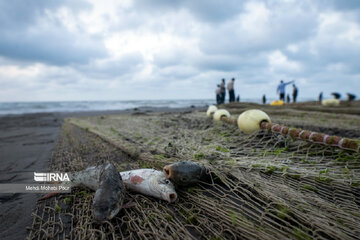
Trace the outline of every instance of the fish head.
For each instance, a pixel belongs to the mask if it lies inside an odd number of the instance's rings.
[[[95,220],[100,221],[109,220],[116,216],[121,208],[123,203],[125,186],[124,185],[122,179],[117,170],[112,164],[106,164],[102,169],[99,178],[100,182],[99,184],[99,188],[96,190],[93,202],[94,214]]]
[[[166,165],[163,169],[164,175],[165,173],[166,178],[170,180],[179,186],[184,186],[196,183],[199,181],[206,172],[205,167],[201,166],[198,164],[194,162],[188,161],[181,161],[168,165]]]
[[[123,202],[119,201],[119,197],[115,191],[115,193],[110,190],[112,189],[107,189],[99,188],[95,193],[93,204],[94,219],[97,221],[104,221],[109,220],[116,216],[121,208],[122,207],[122,203]]]
[[[150,183],[150,191],[151,191],[158,197],[171,203],[175,202],[177,198],[177,194],[175,190],[175,188],[173,184],[170,180],[166,179],[165,175],[162,172],[158,171],[158,174],[155,175],[151,178]]]

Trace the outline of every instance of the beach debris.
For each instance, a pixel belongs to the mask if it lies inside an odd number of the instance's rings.
[[[218,110],[218,108],[214,105],[210,105],[208,108],[207,113],[206,111],[207,117],[212,118],[212,117],[216,110]]]
[[[339,106],[340,104],[340,100],[338,99],[325,99],[321,101],[321,104],[324,106]]]
[[[284,105],[284,101],[280,100],[275,100],[271,102],[270,105],[273,106],[283,106]]]
[[[190,161],[182,161],[167,165],[163,168],[163,171],[167,179],[171,180],[175,185],[180,186],[185,186],[189,185],[194,184],[203,179],[206,175],[206,168],[194,162]]]
[[[153,169],[138,169],[124,172],[120,172],[122,178],[127,189],[146,195],[165,200],[171,203],[175,202],[177,198],[177,194],[173,184],[170,180],[166,179],[165,174],[161,171]]]
[[[94,220],[99,221],[110,220],[118,213],[121,208],[123,204],[125,193],[125,187],[121,177],[115,167],[111,164],[104,164],[102,165],[89,167],[82,171],[76,172],[71,174],[71,182],[64,182],[61,184],[65,186],[76,187],[84,187],[96,191],[92,205],[94,209]],[[46,199],[57,195],[57,193],[49,193],[38,200]]]
[[[260,110],[255,109],[251,109],[246,111],[241,114],[240,115],[237,120],[237,124],[240,130],[246,134],[250,134],[260,130],[261,125],[260,127],[261,122],[265,121],[266,122],[271,122],[271,121],[268,115],[264,112]]]
[[[228,118],[230,118],[230,114],[227,110],[223,109],[218,109],[220,110],[216,110],[213,116],[213,119],[216,121],[220,121],[223,116],[224,118],[224,116]]]

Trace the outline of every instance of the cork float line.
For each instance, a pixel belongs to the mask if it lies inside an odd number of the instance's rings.
[[[229,112],[227,110],[223,109],[218,109],[220,110],[216,110],[213,115],[213,119],[216,121],[221,121],[221,119],[225,117],[227,118],[231,118],[231,116]]]
[[[268,131],[274,133],[279,134],[290,137],[294,139],[298,139],[310,142],[317,144],[332,146],[347,150],[358,152],[360,151],[360,140],[345,138],[338,136],[333,136],[325,134],[301,129],[302,128],[293,128],[283,125],[264,121],[260,123],[260,128]]]
[[[338,136],[333,136],[321,133],[319,133],[299,128],[292,128],[281,124],[271,123],[271,120],[267,114],[263,111],[254,109],[243,112],[238,118],[238,119],[231,117],[227,110],[217,110],[212,113],[214,120],[220,120],[226,123],[238,126],[243,133],[250,134],[259,131],[262,129],[276,134],[280,134],[291,138],[296,139],[307,141],[312,143],[326,145],[336,147],[347,150],[358,152],[360,151],[360,140],[345,138]],[[216,111],[218,113],[215,115]]]
[[[207,117],[212,118],[214,113],[216,113],[214,112],[218,110],[218,108],[216,106],[213,105],[209,106],[209,107],[206,113],[207,115]]]

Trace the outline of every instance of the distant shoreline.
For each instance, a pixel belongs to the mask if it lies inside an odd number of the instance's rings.
[[[33,102],[0,102],[0,116],[12,114],[41,113],[68,113],[85,112],[116,111],[130,110],[137,108],[166,108],[173,109],[195,107],[204,107],[216,103],[215,98],[213,99],[194,99],[172,100],[134,100],[124,101],[126,100],[118,101],[55,101]],[[240,103],[254,103],[261,104],[262,102],[260,98],[252,99],[245,99],[240,99]],[[302,99],[298,99],[302,102],[314,101],[314,99]],[[270,103],[274,98],[268,98],[266,102]],[[229,101],[226,98],[226,103]]]

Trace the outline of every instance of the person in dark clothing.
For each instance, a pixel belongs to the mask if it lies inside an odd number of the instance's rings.
[[[217,85],[216,94],[216,101],[218,105],[221,104],[221,96],[222,98],[221,93],[221,88],[219,84]]]
[[[223,77],[221,84],[220,83],[221,93],[221,103],[222,105],[225,101],[226,92],[225,85],[225,80]]]
[[[236,98],[236,102],[240,102],[240,96],[239,94]]]
[[[330,94],[333,95],[335,99],[340,99],[341,98],[341,94],[336,92],[334,92]]]
[[[265,104],[266,104],[266,98],[265,93],[262,98],[262,103]]]
[[[321,104],[323,97],[323,92],[320,92],[318,99],[320,104]]]
[[[287,103],[290,103],[291,100],[289,94],[287,94],[287,98],[286,99]]]
[[[231,81],[229,81],[227,86],[229,94],[229,101],[230,103],[235,101],[234,85],[234,83],[235,79],[233,78],[232,77]]]
[[[349,103],[351,101],[352,101],[356,99],[356,95],[349,93],[347,93]]]
[[[292,95],[293,99],[293,103],[295,103],[297,99],[298,93],[298,89],[295,84],[291,85],[293,86],[293,90]]]

